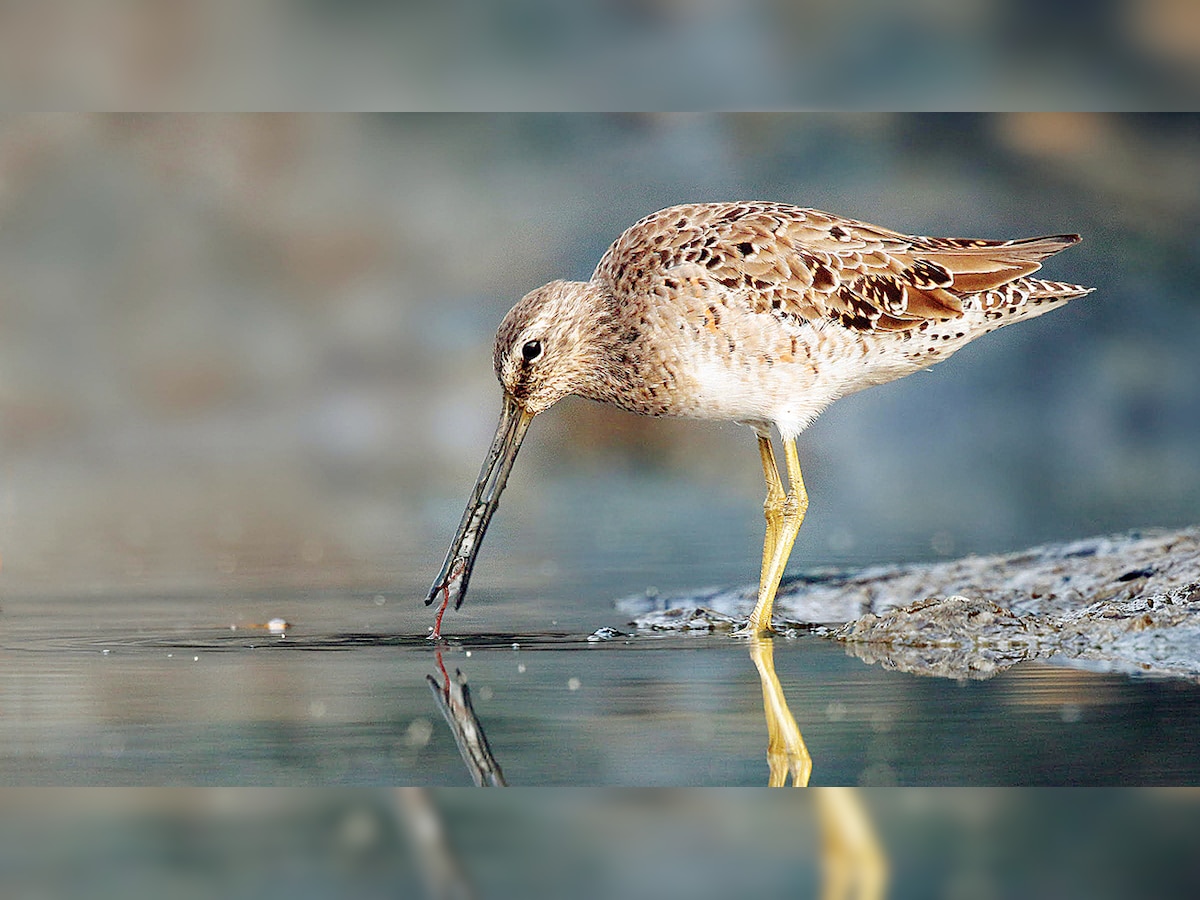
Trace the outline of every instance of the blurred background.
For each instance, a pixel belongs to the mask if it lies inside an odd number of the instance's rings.
[[[1129,528],[1193,524],[1200,501],[1200,302],[1200,117],[1188,114],[648,114],[644,115],[14,115],[0,120],[0,576],[10,593],[328,587],[420,593],[438,566],[492,432],[500,396],[491,368],[491,335],[506,310],[527,291],[555,277],[586,279],[609,242],[642,215],[677,202],[760,197],[811,205],[914,233],[1001,238],[1078,231],[1085,240],[1047,263],[1045,275],[1097,287],[1088,299],[980,340],[937,368],[836,403],[799,441],[812,503],[792,567],[923,559],[993,551]],[[753,581],[761,538],[761,477],[751,434],[737,426],[645,419],[570,399],[535,422],[473,582],[475,593],[500,585],[592,602],[635,592]]]
[[[584,0],[566,5],[552,0],[445,0],[437,4],[380,0],[114,0],[100,5],[84,0],[8,0],[0,6],[0,97],[6,108],[65,109],[594,110],[829,108],[956,109],[1195,109],[1200,87],[1200,14],[1193,0],[1100,0],[1048,3],[1033,0],[928,0],[899,4],[881,0],[853,0],[832,4],[811,0]]]
[[[8,897],[163,897],[487,897],[571,896],[584,898],[727,897],[745,890],[762,897],[815,897],[819,874],[819,834],[812,796],[804,792],[728,791],[536,791],[489,793],[441,790],[414,797],[379,791],[211,789],[5,791],[0,822],[0,887]],[[1195,897],[1200,875],[1192,859],[1197,836],[1194,791],[1053,791],[915,788],[861,793],[889,856],[893,898],[1069,898]]]

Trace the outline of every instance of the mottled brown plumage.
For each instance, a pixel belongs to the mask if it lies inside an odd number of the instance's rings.
[[[477,549],[529,420],[565,395],[576,394],[643,414],[739,420],[758,432],[768,490],[768,528],[759,601],[750,625],[757,631],[769,629],[770,604],[806,502],[792,440],[834,398],[931,366],[978,336],[1003,325],[1041,314],[1091,289],[1032,277],[1045,258],[1078,241],[1077,234],[1001,241],[911,236],[816,210],[766,201],[678,205],[652,214],[625,231],[607,250],[589,282],[553,282],[528,294],[506,315],[495,340],[494,365],[505,394],[505,410],[489,460],[428,602],[444,591],[447,604],[456,585],[460,604]],[[772,424],[784,440],[792,491],[785,499],[768,438]]]
[[[995,290],[1039,269],[1041,260],[1078,240],[1076,234],[1010,242],[914,237],[816,210],[772,203],[728,203],[671,207],[645,218],[624,233],[604,255],[592,280],[607,284],[618,298],[676,289],[688,276],[701,280],[706,291],[735,296],[756,313],[770,311],[808,321],[834,319],[847,328],[864,331],[907,329],[924,320],[960,316],[967,295]]]

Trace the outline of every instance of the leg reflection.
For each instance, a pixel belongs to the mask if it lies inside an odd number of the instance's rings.
[[[785,786],[790,772],[793,785],[799,787],[807,786],[812,772],[812,760],[795,719],[790,711],[774,668],[773,651],[774,638],[752,634],[749,638],[750,655],[759,673],[762,685],[764,708],[768,731],[769,785],[773,787]]]
[[[814,789],[822,838],[822,900],[842,900],[849,897],[858,900],[880,900],[886,892],[888,871],[887,860],[867,813],[861,802],[860,789],[847,787],[827,787]]]
[[[821,834],[822,900],[881,900],[885,893],[887,880],[887,861],[856,788],[823,787],[814,789]],[[749,643],[751,657],[760,675],[768,734],[769,786],[786,786],[790,774],[793,786],[807,786],[812,772],[812,759],[794,717],[790,711],[774,666],[773,637],[751,636]]]

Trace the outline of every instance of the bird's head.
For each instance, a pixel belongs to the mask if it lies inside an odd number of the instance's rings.
[[[591,283],[554,281],[527,294],[506,315],[497,332],[493,357],[496,375],[506,394],[530,415],[538,414],[569,394],[578,392],[585,384],[592,365],[596,319]]]

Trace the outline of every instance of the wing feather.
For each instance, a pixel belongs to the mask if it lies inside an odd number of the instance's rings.
[[[603,257],[593,277],[618,297],[661,293],[665,281],[686,270],[693,284],[738,299],[755,311],[815,321],[829,318],[848,328],[865,331],[910,329],[924,321],[958,318],[977,295],[1021,297],[1019,281],[1039,269],[1042,260],[1079,240],[1074,234],[1005,241],[911,236],[817,210],[767,202],[691,204],[668,208],[643,219],[622,234]]]

